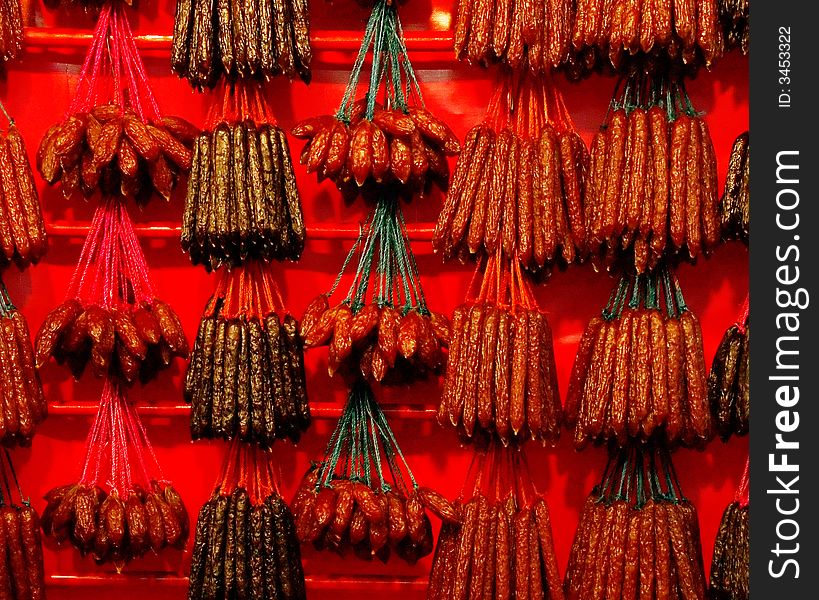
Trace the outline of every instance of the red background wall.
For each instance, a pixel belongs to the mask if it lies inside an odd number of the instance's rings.
[[[46,128],[64,116],[88,42],[59,41],[54,32],[90,32],[94,20],[77,7],[47,11],[40,0],[26,0],[27,48],[22,61],[8,66],[0,94],[24,135],[32,156]],[[13,452],[25,492],[41,511],[44,491],[78,477],[84,444],[102,384],[87,376],[78,384],[52,362],[41,371],[52,414],[37,432],[32,448]],[[135,387],[130,396],[138,403],[165,472],[176,484],[194,518],[211,489],[225,450],[221,442],[191,444],[179,386],[184,367],[180,363],[144,388]],[[359,36],[367,13],[352,0],[311,0],[311,18],[317,48],[312,85],[278,79],[268,85],[275,112],[285,130],[306,116],[335,111],[354,55],[333,38]],[[114,591],[124,600],[150,593],[155,600],[185,597],[188,553],[175,552],[134,562],[118,575],[109,567],[99,568],[69,547],[56,548],[46,540],[46,567],[52,599],[87,598]],[[441,391],[439,381],[378,393],[383,402],[401,406],[391,424],[420,482],[456,497],[473,452],[459,445],[453,432],[440,429],[431,417]],[[583,499],[603,470],[605,450],[592,448],[577,454],[566,435],[555,449],[530,446],[530,466],[539,489],[549,493],[559,565],[564,568]],[[710,259],[679,269],[687,301],[702,322],[706,360],[709,364],[723,333],[738,313],[748,288],[747,250],[734,242],[719,249]],[[377,597],[386,592],[402,598],[423,598],[430,559],[411,567],[395,560],[386,566],[304,550],[304,559],[310,597]],[[461,136],[481,118],[493,85],[494,71],[456,63],[448,46],[438,41],[439,49],[410,51],[429,106]],[[555,275],[536,292],[555,332],[555,349],[561,391],[565,392],[577,343],[588,319],[604,305],[614,281],[585,264]],[[716,440],[704,452],[680,451],[673,456],[685,491],[699,509],[706,570],[722,510],[731,500],[747,455],[747,438],[724,444]],[[733,137],[748,127],[748,61],[734,52],[687,86],[697,108],[706,112],[717,154],[720,178],[723,182]],[[192,340],[204,303],[214,288],[213,277],[194,267],[180,251],[177,236],[153,232],[140,235],[160,297],[174,304]],[[326,375],[326,351],[308,353],[309,392],[315,424],[298,446],[278,444],[274,451],[281,468],[283,494],[290,499],[309,461],[321,453],[345,395],[343,384]],[[49,253],[41,264],[22,273],[12,267],[2,276],[35,332],[47,312],[62,300],[82,242],[81,234],[53,233]],[[313,296],[328,289],[352,239],[323,240],[312,237],[299,264],[286,264],[276,269],[286,302],[297,317]],[[178,114],[201,126],[209,100],[170,73],[167,41],[148,39],[141,46],[153,87],[164,114]],[[413,241],[430,307],[449,314],[464,296],[472,268],[438,261],[426,240]],[[345,207],[331,183],[320,184],[296,167],[308,227],[356,224],[363,216],[362,206]],[[615,80],[598,76],[576,84],[557,78],[572,115],[587,144],[603,117]],[[452,0],[411,0],[400,11],[408,36],[434,39],[447,36]],[[138,8],[129,12],[137,35],[170,35],[175,0],[137,0]],[[38,182],[48,224],[87,224],[93,206],[63,200],[60,193]],[[178,225],[182,209],[181,190],[168,206],[156,201],[145,211],[131,213],[138,225]],[[408,222],[431,225],[442,200],[437,194],[406,207]]]

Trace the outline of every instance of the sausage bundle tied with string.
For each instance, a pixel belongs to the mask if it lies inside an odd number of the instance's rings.
[[[696,261],[700,256],[707,256],[721,241],[716,160],[710,132],[703,115],[695,109],[681,81],[662,75],[651,77],[636,72],[618,81],[604,123],[592,141],[588,183],[584,200],[591,252],[596,266],[642,273],[655,268],[663,259]]]
[[[281,73],[292,80],[297,76],[309,84],[311,77],[310,65],[312,58],[308,0],[258,0],[254,2],[201,2],[197,0],[177,0],[171,54],[171,68],[179,76],[186,79],[196,89],[213,87],[221,80],[254,79],[266,81]]]
[[[449,181],[449,172],[446,157],[460,153],[460,144],[449,126],[425,108],[420,86],[408,56],[396,4],[390,0],[377,0],[374,5],[365,29],[363,40],[340,106],[335,114],[312,117],[297,124],[291,132],[295,137],[307,140],[299,159],[309,172],[316,172],[320,181],[326,178],[334,182],[347,200],[352,200],[361,195],[370,202],[377,202],[381,193],[387,189],[407,200],[430,191],[432,183],[446,191]],[[361,74],[369,55],[371,58],[370,77],[362,82]],[[367,90],[364,96],[356,100],[360,83],[365,83]]]
[[[413,564],[433,550],[433,533],[428,511],[446,522],[456,522],[459,517],[453,506],[436,492],[418,484],[368,383],[360,381],[353,385],[343,412],[328,444],[323,458],[308,470],[291,505],[296,522],[296,532],[301,543],[311,543],[318,551],[331,550],[345,557],[351,549],[356,557],[365,560],[376,558],[385,563],[393,556]]]
[[[217,288],[206,306],[198,331],[184,385],[185,400],[191,403],[191,438],[236,438],[268,447],[277,439],[288,438],[295,442],[308,427],[311,419],[307,398],[303,348],[298,322],[285,308],[278,286],[272,276],[270,266],[260,261],[251,261],[230,271],[220,270]]]
[[[710,68],[723,53],[723,22],[730,22],[731,16],[740,14],[742,9],[726,8],[731,5],[744,5],[747,15],[747,3],[715,0],[667,0],[655,2],[596,0],[548,0],[544,2],[529,2],[525,0],[502,0],[493,3],[486,0],[459,0],[455,11],[454,46],[456,58],[483,65],[501,61],[518,70],[527,69],[535,73],[560,68],[573,80],[597,71],[625,70],[632,68],[651,71],[672,68],[694,73],[701,67]],[[743,22],[740,17],[732,17],[739,20],[740,32]]]
[[[12,263],[22,269],[31,264],[36,264],[47,251],[47,240],[40,203],[23,137],[14,120],[6,110],[5,106],[0,101],[0,111],[7,122],[6,131],[0,131],[0,268]]]
[[[97,194],[134,199],[138,205],[143,205],[156,195],[168,201],[179,180],[191,168],[192,146],[198,130],[182,118],[162,115],[150,87],[122,1],[104,5],[100,11],[91,46],[80,71],[78,88],[63,120],[51,126],[43,136],[37,154],[37,168],[49,185],[59,183],[66,199],[79,195],[88,199]]]
[[[746,461],[744,473],[733,500],[725,509],[716,536],[710,573],[709,600],[749,600],[750,543],[749,486],[749,461]]]
[[[545,312],[539,308],[518,260],[508,259],[499,251],[478,265],[466,302],[455,309],[443,393],[438,412],[438,422],[443,426],[453,426],[463,438],[484,444],[491,438],[498,438],[505,444],[532,439],[551,444],[557,443],[563,423],[563,412],[558,390],[552,334]],[[475,286],[480,276],[483,280],[477,293]]]
[[[551,76],[501,69],[498,83],[483,121],[467,133],[448,193],[434,231],[433,248],[446,259],[493,255],[499,248],[507,259],[517,255],[523,267],[532,272],[548,274],[555,265],[562,267],[585,260],[589,253],[586,218],[582,202],[586,184],[589,156]]]
[[[724,31],[725,45],[726,51],[736,48],[739,48],[743,55],[749,54],[750,36],[750,0],[718,0],[720,21]]]
[[[37,334],[35,345],[37,366],[41,367],[52,357],[69,368],[78,380],[89,364],[95,377],[115,376],[131,384],[138,379],[145,382],[153,378],[159,370],[168,368],[175,357],[187,357],[188,345],[180,320],[172,308],[158,298],[133,226],[121,198],[110,197],[101,200],[97,208],[76,269],[68,288],[65,301],[47,315]]]
[[[218,88],[216,101],[211,105],[203,132],[198,135],[194,143],[193,164],[189,179],[182,225],[181,246],[195,264],[203,264],[208,270],[222,266],[234,267],[249,259],[272,260],[298,260],[305,245],[305,226],[286,133],[279,127],[265,96],[262,84],[253,80],[239,80],[235,82],[222,82]]]
[[[725,441],[732,435],[743,436],[749,432],[750,408],[750,342],[749,297],[747,297],[735,323],[728,328],[721,340],[713,360],[708,378],[708,397],[719,435]]]
[[[429,310],[421,284],[416,262],[410,246],[403,214],[397,199],[384,197],[370,214],[330,291],[317,297],[307,308],[301,323],[301,332],[307,348],[328,345],[328,368],[331,375],[338,373],[352,382],[361,377],[386,384],[404,383],[441,373],[446,363],[445,349],[449,343],[449,321],[442,315]],[[347,295],[335,305],[330,304],[354,259],[357,263]]]
[[[684,496],[668,451],[660,447],[649,445],[645,447],[634,446],[619,451],[611,456],[599,484],[594,488],[585,501],[572,545],[564,581],[566,600],[579,600],[583,598],[611,598],[617,600],[636,598],[684,598],[688,600],[707,600],[707,585],[704,570],[697,512],[693,504]]]
[[[47,504],[42,517],[43,531],[59,544],[67,540],[84,556],[90,554],[98,564],[111,562],[119,571],[130,561],[152,551],[157,553],[168,547],[184,549],[188,536],[189,518],[181,498],[171,483],[164,475],[134,406],[126,400],[123,386],[117,380],[109,378],[105,382],[96,418],[86,441],[86,455],[78,481],[53,488],[44,496]]]
[[[293,514],[280,494],[278,474],[274,470],[269,454],[255,446],[234,440],[231,444],[215,486],[209,499],[200,510],[196,526],[188,593],[189,600],[233,598],[283,598],[302,600],[306,597],[304,576]]]
[[[564,596],[554,548],[550,515],[545,495],[538,492],[533,484],[523,448],[506,447],[495,440],[487,449],[476,451],[459,499],[454,504],[459,521],[445,521],[436,546],[427,594],[427,600],[488,600],[507,598],[528,598],[544,600],[563,600]]]
[[[574,429],[574,445],[580,450],[589,442],[626,446],[633,441],[659,440],[670,446],[703,447],[714,435],[714,417],[709,406],[701,328],[697,318],[686,304],[677,277],[665,266],[647,275],[623,276],[613,290],[608,303],[600,315],[590,321],[581,339],[570,379],[565,405],[567,424]]]

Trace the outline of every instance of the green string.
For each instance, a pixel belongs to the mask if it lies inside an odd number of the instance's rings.
[[[386,493],[395,487],[405,492],[410,489],[398,463],[399,458],[412,488],[417,487],[415,479],[382,410],[376,401],[371,388],[366,381],[360,380],[353,385],[343,412],[327,446],[324,459],[320,464],[316,489],[330,486],[335,476],[362,482],[371,487],[376,484]],[[390,478],[385,475],[385,464]],[[340,463],[344,466],[339,470]]]
[[[374,7],[372,15],[377,21],[375,28],[375,36],[373,44],[373,55],[369,87],[367,94],[367,103],[366,116],[369,121],[373,118],[379,84],[382,78],[383,71],[383,67],[382,63],[384,51],[385,19],[385,5],[382,3],[377,3]]]
[[[354,96],[358,86],[358,82],[369,48],[372,43],[375,32],[376,20],[375,22],[376,12],[374,9],[365,28],[365,34],[355,62],[339,109],[337,113],[337,118],[349,124],[351,120],[351,110]]]
[[[671,276],[674,293],[675,300],[680,312],[685,312],[689,310],[683,296],[682,289],[677,278],[676,273],[672,273]]]
[[[640,307],[641,285],[643,278],[642,274],[636,276],[632,276],[632,292],[629,300],[628,305],[630,309],[636,309]]]
[[[400,110],[405,113],[409,110],[407,99],[409,90],[416,102],[423,106],[423,99],[417,79],[411,65],[403,38],[403,31],[395,4],[386,0],[378,0],[375,4],[368,20],[362,42],[347,85],[337,117],[345,122],[350,123],[353,103],[367,56],[372,52],[372,62],[366,96],[366,106],[365,117],[369,120],[373,119],[377,98],[383,82],[385,90],[385,103],[389,108]]]
[[[328,297],[333,295],[337,289],[343,276],[352,260],[365,238],[365,234],[371,227],[372,219],[374,215],[374,211],[369,214],[365,223],[366,224],[360,226],[359,234],[347,255],[339,272],[335,280],[327,294]]]
[[[4,316],[16,310],[16,307],[11,299],[2,277],[0,277],[0,315]]]
[[[399,446],[392,430],[389,426],[383,411],[373,398],[372,402],[373,416],[375,423],[378,427],[382,436],[390,442],[391,446],[391,451],[395,453],[400,459],[414,488],[418,486],[413,474]]]
[[[673,292],[670,278],[667,269],[663,268],[659,276],[662,280],[666,305],[666,311],[669,318],[676,318],[679,316],[675,307],[674,296],[675,296]]]
[[[622,310],[622,305],[627,294],[629,286],[629,277],[623,276],[620,280],[611,297],[609,303],[603,311],[602,316],[606,321],[610,321],[619,316]]]
[[[646,308],[658,311],[659,307],[658,288],[657,277],[655,273],[653,273],[647,276],[646,285]]]
[[[644,472],[644,458],[643,453],[638,451],[637,453],[636,468],[635,467],[636,475],[637,498],[636,507],[637,509],[641,509],[647,501],[646,496]]]
[[[327,295],[331,296],[337,289],[344,274],[358,253],[357,266],[344,302],[350,306],[354,315],[364,306],[371,285],[373,302],[379,306],[402,307],[403,314],[415,309],[422,314],[429,314],[422,288],[416,259],[411,250],[406,223],[398,198],[392,194],[381,197],[364,224],[353,246],[347,255],[340,271]]]
[[[428,308],[423,290],[420,284],[420,274],[415,256],[408,248],[406,254],[409,260],[412,277],[412,281],[417,283],[415,290],[416,295],[418,299],[418,304],[419,310],[422,314],[429,315],[430,313]],[[401,228],[401,235],[403,239],[408,240],[409,236],[403,211],[399,211],[399,216]]]
[[[342,454],[346,441],[342,434],[347,428],[350,414],[345,410],[339,420],[334,431],[329,440],[325,453],[325,459],[320,463],[319,474],[316,484],[316,489],[329,486],[336,468],[339,458]]]

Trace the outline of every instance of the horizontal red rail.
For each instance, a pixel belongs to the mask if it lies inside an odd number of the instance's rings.
[[[325,226],[318,225],[307,228],[307,239],[312,240],[353,240],[357,238],[361,230],[357,225]],[[139,237],[166,238],[179,237],[181,233],[181,226],[157,225],[135,225],[134,229]],[[83,224],[73,224],[51,223],[46,225],[46,232],[50,235],[57,237],[83,237],[88,234],[89,225]],[[407,225],[407,231],[411,241],[431,241],[435,224],[427,223],[413,225]]]
[[[108,587],[131,586],[143,584],[147,587],[159,586],[180,587],[188,587],[188,577],[147,573],[138,574],[104,575],[51,575],[47,577],[48,586],[57,587]],[[359,577],[318,577],[307,575],[305,578],[308,588],[315,589],[357,590],[366,585],[369,591],[393,591],[410,587],[417,589],[423,589],[428,585],[427,577],[412,578],[390,579],[363,576]]]
[[[65,28],[26,28],[24,32],[25,45],[32,48],[59,49],[86,48],[93,37],[91,31]],[[320,31],[311,36],[311,46],[314,51],[358,51],[363,35],[359,32],[345,31]],[[453,47],[453,37],[449,31],[417,31],[415,32],[405,32],[404,38],[408,51],[451,52]],[[139,49],[165,51],[171,48],[172,35],[154,35],[147,34],[134,36]]]
[[[136,406],[138,414],[153,417],[169,417],[178,418],[187,417],[190,412],[190,406],[185,404],[146,405],[142,404]],[[53,415],[72,416],[96,416],[98,406],[94,403],[58,403],[49,403],[49,413]],[[416,420],[427,420],[433,418],[437,412],[433,409],[420,407],[385,407],[384,412],[397,418]],[[342,408],[334,406],[310,406],[311,417],[319,419],[337,419],[341,416]]]

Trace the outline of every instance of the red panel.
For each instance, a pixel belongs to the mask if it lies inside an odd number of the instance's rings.
[[[70,36],[62,41],[47,37],[54,26],[67,33],[88,32],[93,21],[78,8],[45,11],[40,0],[33,0],[26,12],[32,46],[21,62],[9,66],[0,94],[22,131],[32,155],[45,129],[61,117],[68,104],[85,48]],[[449,49],[447,33],[451,0],[412,0],[401,10],[427,103],[462,136],[481,116],[493,84],[493,71],[456,64]],[[100,384],[88,377],[74,384],[65,371],[51,364],[43,369],[44,385],[54,410],[35,438],[32,449],[14,452],[23,487],[40,509],[45,490],[76,477]],[[367,14],[352,0],[312,0],[313,22],[318,51],[312,86],[275,79],[268,88],[277,115],[285,129],[303,117],[336,109],[353,57],[350,50]],[[180,390],[181,364],[144,388],[136,387],[130,395],[145,407],[142,413],[166,474],[174,480],[193,515],[208,495],[221,462],[223,443],[190,443]],[[300,264],[284,264],[278,272],[286,302],[297,315],[312,297],[329,287],[363,215],[362,206],[345,207],[331,183],[320,184],[298,169],[305,214],[312,235]],[[134,562],[121,574],[97,568],[90,559],[81,559],[73,549],[46,547],[51,600],[94,597],[114,592],[123,600],[142,598],[147,591],[156,600],[185,598],[188,554],[179,553]],[[391,414],[396,433],[419,480],[451,496],[457,495],[472,453],[458,444],[454,434],[435,425],[431,415],[441,389],[437,381],[406,389],[378,391],[383,401],[402,407]],[[50,253],[40,265],[20,274],[15,268],[3,274],[12,296],[25,313],[33,330],[61,299],[77,260],[91,205],[65,202],[58,193],[41,185],[41,193],[52,235]],[[191,337],[215,282],[200,268],[191,267],[175,238],[181,210],[180,194],[166,207],[157,202],[135,217],[160,296],[174,304]],[[530,463],[539,487],[548,491],[560,569],[564,569],[582,501],[603,468],[606,453],[598,448],[575,453],[567,436],[555,449],[530,448]],[[739,244],[729,244],[698,265],[681,267],[680,277],[688,302],[702,321],[706,358],[709,363],[720,338],[741,307],[748,285],[747,251]],[[397,561],[387,565],[340,559],[306,550],[305,566],[311,598],[423,597],[429,559],[411,567]],[[565,391],[578,340],[589,318],[605,304],[613,281],[583,265],[558,274],[536,291],[555,332],[555,350],[561,390]],[[722,509],[731,500],[747,454],[747,439],[713,443],[705,452],[681,451],[674,456],[684,490],[699,508],[706,570]],[[733,137],[748,127],[748,59],[732,55],[688,85],[697,109],[706,111],[717,154],[722,182]],[[201,125],[209,100],[169,73],[167,50],[175,0],[140,0],[132,22],[142,39],[149,75],[162,109]],[[277,447],[285,495],[291,496],[310,459],[320,454],[345,395],[343,384],[326,376],[326,352],[317,349],[308,355],[309,393],[317,420],[298,448],[284,444]],[[408,206],[407,220],[419,225],[412,235],[425,289],[432,308],[450,313],[463,297],[472,270],[468,267],[440,263],[427,242],[442,198],[437,194]],[[579,84],[559,83],[577,125],[587,143],[603,117],[615,80],[596,76]]]

